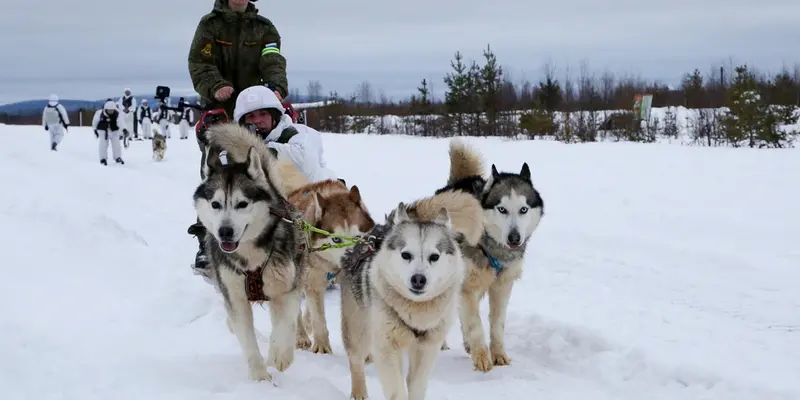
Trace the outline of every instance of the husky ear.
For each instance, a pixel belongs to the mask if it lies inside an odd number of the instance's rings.
[[[443,225],[449,229],[452,229],[452,223],[448,212],[446,208],[442,207],[439,211],[434,221],[436,223]]]
[[[495,179],[499,176],[499,173],[495,165],[493,164],[492,163],[491,170],[492,178],[496,178]]]
[[[410,220],[404,203],[400,202],[395,210],[394,215],[394,219],[393,221],[394,225],[398,225],[402,223]]]
[[[530,180],[531,176],[531,173],[528,165],[525,161],[525,163],[523,163],[520,174],[522,178],[524,178],[526,180]]]
[[[352,186],[349,192],[348,198],[352,201],[357,204],[360,204],[361,202],[360,190],[359,189],[355,184],[354,186]]]
[[[312,225],[316,225],[321,218],[323,208],[321,203],[326,199],[321,197],[318,193],[314,193],[313,198],[308,207],[307,206],[303,213],[303,218],[312,223]]]
[[[248,151],[247,160],[247,166],[248,164],[247,172],[251,179],[256,180],[264,177],[264,174],[261,163],[261,159],[256,151],[255,147],[250,147]]]
[[[207,149],[206,161],[204,167],[204,175],[207,177],[212,173],[222,167],[222,163],[220,159],[220,149],[212,146]]]

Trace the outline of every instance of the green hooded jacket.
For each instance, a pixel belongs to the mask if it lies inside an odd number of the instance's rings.
[[[190,48],[188,59],[189,73],[195,89],[202,98],[203,103],[215,108],[224,108],[231,118],[236,98],[241,91],[250,86],[263,85],[278,91],[285,98],[288,93],[288,82],[286,74],[286,61],[280,52],[281,39],[277,29],[269,19],[259,15],[255,5],[249,2],[245,13],[235,13],[227,6],[227,0],[216,0],[213,10],[201,19],[196,29]],[[215,92],[226,85],[235,88],[231,98],[223,102],[217,101],[214,96]]]

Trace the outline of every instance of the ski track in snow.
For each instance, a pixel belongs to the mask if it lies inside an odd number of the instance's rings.
[[[448,336],[450,350],[441,352],[429,386],[428,399],[528,398],[561,400],[648,399],[799,399],[800,391],[800,294],[798,280],[800,221],[796,205],[799,185],[784,172],[800,170],[800,153],[794,150],[706,149],[671,145],[607,144],[567,145],[539,141],[510,143],[497,139],[467,138],[499,169],[516,170],[527,160],[546,204],[546,215],[530,246],[523,279],[514,286],[506,331],[506,347],[513,364],[484,374],[473,371],[455,325]],[[100,166],[94,137],[89,129],[72,127],[57,153],[49,152],[46,133],[38,127],[0,126],[0,177],[7,187],[0,196],[0,221],[7,258],[0,286],[0,333],[0,391],[5,399],[347,399],[350,391],[349,369],[340,337],[339,292],[327,292],[326,314],[334,355],[317,355],[297,350],[295,362],[285,373],[274,372],[277,384],[249,382],[240,347],[225,325],[225,311],[217,292],[189,270],[197,242],[185,232],[195,217],[190,196],[199,180],[199,151],[193,140],[169,139],[166,160],[153,163],[149,142],[133,142],[123,155],[127,165]],[[427,196],[444,183],[448,171],[447,140],[390,136],[324,135],[326,159],[351,184],[357,184],[376,219],[400,202]],[[268,307],[254,307],[261,352],[266,356],[270,329]],[[383,398],[374,368],[367,366],[368,389],[373,399]],[[482,301],[483,325],[488,337],[487,300]]]

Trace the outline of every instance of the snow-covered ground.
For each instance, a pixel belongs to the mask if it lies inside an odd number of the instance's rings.
[[[663,144],[603,143],[567,145],[549,141],[507,142],[495,139],[470,139],[499,169],[516,170],[527,160],[546,204],[546,216],[531,245],[523,279],[514,288],[507,327],[507,349],[514,362],[485,374],[474,372],[462,347],[457,326],[448,335],[452,350],[441,353],[429,387],[429,399],[659,400],[664,399],[800,399],[800,214],[798,210],[800,151],[702,148]],[[38,127],[0,126],[0,223],[4,256],[0,294],[0,399],[139,399],[346,399],[350,390],[349,372],[339,333],[338,292],[328,292],[327,311],[334,355],[317,355],[298,350],[295,365],[278,376],[278,386],[249,382],[239,344],[225,326],[225,312],[217,292],[189,269],[197,244],[185,231],[194,220],[191,197],[199,178],[199,151],[194,140],[170,140],[165,162],[152,162],[149,142],[134,142],[124,155],[126,166],[98,164],[95,137],[88,128],[72,128],[57,152],[50,152],[46,132]],[[378,217],[400,202],[426,196],[444,183],[448,169],[447,140],[404,137],[324,134],[327,161],[350,184],[358,184],[371,211]],[[267,308],[256,307],[256,321],[265,355],[270,328]],[[374,399],[383,398],[373,366],[367,367],[368,387]]]

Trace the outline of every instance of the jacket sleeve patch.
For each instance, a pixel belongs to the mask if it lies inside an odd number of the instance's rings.
[[[201,55],[207,58],[211,58],[213,56],[212,51],[212,46],[211,42],[207,41],[206,41],[200,51]]]
[[[270,54],[280,54],[280,50],[277,45],[277,43],[267,43],[262,50],[261,55],[264,56]]]

